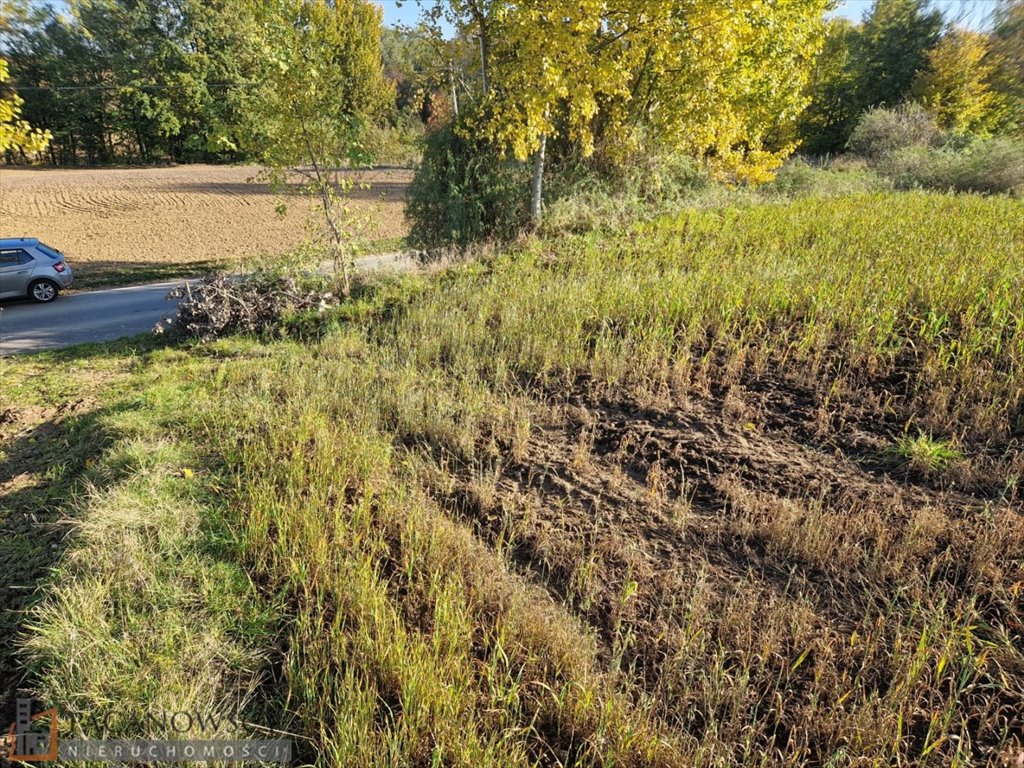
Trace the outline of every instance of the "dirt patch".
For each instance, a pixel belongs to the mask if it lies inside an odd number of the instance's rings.
[[[254,167],[185,165],[165,168],[113,169],[0,169],[0,237],[36,237],[66,252],[83,285],[108,273],[138,271],[145,279],[161,276],[153,268],[187,264],[203,270],[213,263],[277,254],[297,245],[307,234],[308,209],[304,200],[292,193],[284,196],[291,206],[283,218],[275,213],[275,204],[283,197],[255,179],[259,169]],[[405,237],[404,202],[411,171],[383,169],[352,174],[360,183],[352,192],[354,214],[369,218],[368,237],[375,239]]]
[[[703,744],[712,725],[741,765],[752,757],[739,744],[804,756],[812,764],[826,764],[856,727],[893,731],[877,702],[896,695],[902,664],[891,656],[929,632],[955,634],[966,616],[975,616],[994,637],[1024,636],[1024,517],[994,489],[891,470],[878,460],[876,448],[886,443],[888,434],[854,418],[825,435],[818,397],[781,381],[761,380],[751,389],[739,385],[651,405],[579,395],[530,415],[536,429],[518,458],[508,450],[493,475],[478,470],[432,492],[447,508],[586,621],[602,641],[607,662],[633,681],[664,719]],[[977,759],[991,760],[1006,747],[1004,734],[1024,728],[1024,687],[1017,685],[963,704],[961,734]],[[924,683],[898,692],[909,712],[933,699]],[[979,685],[1019,673],[1020,658],[1006,659],[1005,666],[983,670]],[[906,735],[911,755],[927,748],[927,723],[912,723]],[[728,722],[747,723],[748,730],[729,735]],[[947,670],[938,666],[935,685],[946,685]],[[839,689],[849,692],[836,704]]]

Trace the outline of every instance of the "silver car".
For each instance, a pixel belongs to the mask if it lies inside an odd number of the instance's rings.
[[[66,261],[63,253],[33,238],[9,238],[0,240],[0,299],[28,296],[37,302],[46,303],[54,300],[60,290],[71,285],[73,281],[73,271]]]

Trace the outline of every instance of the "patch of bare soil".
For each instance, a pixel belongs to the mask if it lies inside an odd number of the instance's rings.
[[[308,234],[309,207],[297,193],[297,184],[281,195],[259,180],[257,167],[185,165],[165,168],[112,168],[52,169],[0,168],[0,237],[36,237],[65,252],[85,283],[99,274],[140,270],[148,280],[155,274],[154,266],[200,266],[281,253],[299,244]],[[358,183],[352,193],[354,214],[367,220],[366,236],[371,239],[405,237],[404,200],[412,172],[397,168],[352,173]],[[289,203],[287,215],[277,216],[275,206],[281,199]]]
[[[610,663],[628,676],[667,720],[705,744],[711,727],[731,750],[746,742],[823,765],[849,740],[852,729],[878,729],[878,739],[893,737],[881,703],[897,693],[901,660],[924,631],[945,632],[967,614],[985,622],[978,635],[1024,641],[1024,520],[1018,507],[981,482],[958,483],[887,466],[875,450],[887,440],[866,416],[844,420],[839,430],[813,393],[776,380],[683,396],[651,405],[579,395],[562,404],[536,408],[534,434],[518,457],[508,452],[492,478],[476,472],[433,492],[452,513],[473,525],[482,539],[506,551],[527,576],[543,584],[595,629]],[[962,732],[978,760],[993,760],[1024,727],[1024,674],[1019,657],[1004,659],[980,675],[993,689],[962,701]],[[908,715],[907,754],[926,750],[928,702],[937,707],[949,674],[939,667],[934,685],[900,689]]]

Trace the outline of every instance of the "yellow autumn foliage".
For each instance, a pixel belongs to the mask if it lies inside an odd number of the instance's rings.
[[[672,148],[707,158],[711,168],[727,178],[755,183],[767,180],[796,145],[772,140],[786,133],[806,104],[804,89],[814,58],[823,41],[825,0],[625,0],[612,7],[602,0],[533,0],[497,7],[493,17],[499,32],[493,42],[491,68],[492,89],[477,128],[523,160],[539,148],[542,137],[563,132],[589,156],[599,130],[603,148],[612,156],[628,153],[640,126]]]
[[[24,100],[15,93],[8,96],[0,97],[0,153],[10,150],[19,149],[29,155],[44,151],[49,143],[51,136],[49,132],[35,129],[26,121],[21,118],[21,108]],[[0,86],[9,80],[9,68],[6,60],[0,57]]]

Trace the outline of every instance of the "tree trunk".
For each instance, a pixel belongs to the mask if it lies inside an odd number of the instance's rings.
[[[482,27],[479,37],[481,60],[481,71],[483,95],[486,99],[489,93],[489,56],[490,46],[487,34]]]
[[[535,227],[541,223],[543,203],[542,199],[543,191],[543,179],[546,149],[546,133],[541,138],[540,146],[534,156],[533,176],[531,186],[531,221]]]
[[[450,60],[448,65],[449,69],[449,79],[450,83],[452,104],[454,113],[457,117],[459,114],[459,106],[455,73],[453,62]]]
[[[483,96],[487,98],[489,91],[489,65],[491,45],[490,40],[490,26],[485,12],[481,3],[472,0],[469,4],[469,10],[478,27],[481,61],[481,69]]]

